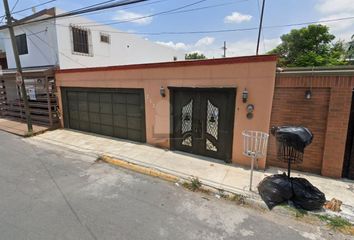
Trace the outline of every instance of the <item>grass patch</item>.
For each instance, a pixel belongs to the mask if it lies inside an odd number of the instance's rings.
[[[202,185],[202,184],[198,178],[192,178],[191,182],[191,186],[193,191],[200,189],[200,188]]]
[[[280,206],[285,207],[283,208],[287,209],[293,213],[296,218],[302,218],[309,213],[306,210],[293,207],[290,206],[286,204],[285,204]]]
[[[337,230],[345,234],[354,236],[354,225],[353,225],[347,220],[338,216],[321,215],[317,215],[317,216],[321,221],[326,222],[328,226],[335,230]]]
[[[192,191],[196,191],[200,189],[202,185],[201,181],[197,178],[191,178],[191,180],[190,181],[186,181],[182,183],[182,186]]]
[[[332,216],[334,217],[327,215],[318,215],[317,217],[322,221],[327,223],[330,227],[337,229],[349,227],[352,227],[352,224],[347,220],[338,216]]]

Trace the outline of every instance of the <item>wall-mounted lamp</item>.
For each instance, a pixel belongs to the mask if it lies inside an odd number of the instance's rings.
[[[160,88],[160,95],[163,97],[167,96],[166,95],[166,91],[164,87],[162,85]]]
[[[252,119],[253,117],[254,108],[255,108],[253,104],[248,104],[247,107],[247,117],[248,119]]]
[[[242,93],[242,97],[243,103],[246,103],[247,102],[249,93],[247,89],[245,88],[243,92]]]
[[[305,93],[305,97],[308,101],[309,100],[312,98],[312,91],[310,90],[306,90]]]

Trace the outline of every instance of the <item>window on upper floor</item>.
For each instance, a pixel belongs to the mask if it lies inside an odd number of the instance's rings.
[[[26,34],[20,34],[15,37],[16,41],[17,48],[18,50],[18,54],[21,55],[28,54],[28,50]]]
[[[77,53],[86,55],[90,55],[92,54],[91,45],[91,35],[90,30],[72,26],[71,28],[72,36],[72,45],[73,53]]]
[[[105,33],[100,33],[100,40],[101,42],[110,44],[110,35]]]

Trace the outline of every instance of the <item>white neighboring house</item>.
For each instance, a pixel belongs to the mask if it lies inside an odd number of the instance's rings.
[[[99,24],[86,18],[79,16],[66,17],[31,23],[14,27],[22,67],[58,66],[61,69],[93,67],[163,62],[184,60],[185,53],[158,44],[144,39],[134,34],[120,32],[116,29],[109,26]],[[3,40],[9,70],[16,67],[8,31],[5,27],[0,27],[0,33]],[[63,12],[55,8],[40,11],[17,21],[22,23],[34,21],[56,15]]]

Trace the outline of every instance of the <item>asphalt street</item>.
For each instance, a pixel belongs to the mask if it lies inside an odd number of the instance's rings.
[[[191,192],[174,184],[107,165],[108,164],[95,162],[97,156],[92,156],[21,138],[4,132],[0,133],[0,239],[12,240],[70,239],[74,240],[109,239],[129,240],[186,239],[260,239],[264,240],[283,239],[295,240],[304,239],[346,239],[346,237],[316,225],[302,222],[285,216],[279,216],[271,212],[264,212],[239,206],[232,202],[199,193]]]

